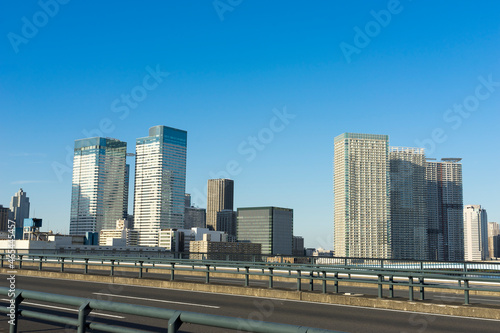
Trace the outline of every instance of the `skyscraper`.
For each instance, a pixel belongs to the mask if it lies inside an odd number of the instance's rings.
[[[73,171],[70,223],[70,234],[82,235],[88,232],[98,232],[102,229],[113,229],[118,219],[125,218],[128,199],[128,190],[126,186],[127,169],[126,164],[126,143],[115,139],[96,137],[94,138],[75,140]]]
[[[154,126],[149,129],[149,136],[136,140],[136,154],[134,204],[134,228],[139,231],[139,246],[158,246],[158,234],[161,229],[174,228],[183,228],[184,221],[185,197],[186,167],[187,132],[182,130],[163,126]]]
[[[217,230],[217,212],[224,210],[233,210],[234,192],[234,181],[229,179],[209,179],[207,189],[207,217],[206,219],[207,227],[217,231],[228,231],[226,230]]]
[[[463,203],[462,172],[461,158],[444,158],[439,162],[427,158],[426,167],[427,191],[428,226],[429,260],[459,261],[464,259]]]
[[[5,207],[2,206],[4,205],[0,205],[0,232],[3,232],[8,231],[8,220],[11,212],[9,208]]]
[[[190,207],[185,207],[184,224],[184,229],[199,228],[206,228],[206,209],[202,208]]]
[[[268,207],[251,207],[249,208],[238,208],[237,213],[237,237],[238,241],[249,241],[252,243],[257,243],[262,245],[262,254],[267,255],[275,255],[279,254],[286,255],[292,255],[293,249],[293,210],[288,208]]]
[[[498,249],[497,248],[496,239],[500,233],[500,227],[498,223],[496,222],[488,222],[488,239],[489,257],[492,258],[496,258],[497,256]]]
[[[29,218],[30,204],[29,198],[27,197],[26,192],[25,193],[22,188],[16,193],[15,193],[11,200],[10,207],[11,214],[10,219],[15,221],[16,228],[23,228],[24,218]]]
[[[390,211],[388,154],[388,135],[345,133],[336,137],[334,141],[334,247],[336,256],[389,258],[391,256],[390,237]]]
[[[486,210],[479,205],[466,205],[463,210],[464,222],[464,260],[471,261],[485,260],[489,257],[488,248],[488,226]]]
[[[427,190],[426,175],[426,161],[423,148],[391,147],[389,153],[390,177],[391,244],[392,258],[400,259],[428,260],[427,222],[427,203],[426,194]]]

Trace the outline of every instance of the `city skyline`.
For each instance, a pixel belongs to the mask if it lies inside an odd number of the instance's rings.
[[[206,207],[206,179],[230,178],[235,181],[234,207],[273,206],[294,208],[294,232],[304,237],[306,247],[332,248],[333,236],[332,150],[334,137],[342,132],[385,133],[400,146],[426,148],[426,157],[462,157],[463,169],[464,203],[478,203],[487,210],[490,221],[500,221],[499,195],[500,179],[496,177],[497,154],[500,135],[495,126],[500,119],[500,39],[498,18],[499,4],[495,2],[447,4],[443,3],[401,2],[398,12],[376,33],[365,34],[365,27],[377,22],[372,14],[387,10],[387,1],[306,5],[297,2],[275,3],[253,1],[243,3],[220,15],[210,3],[145,3],[135,7],[73,2],[61,5],[57,14],[33,36],[23,37],[24,16],[29,22],[42,9],[37,2],[10,2],[0,14],[0,49],[3,55],[0,96],[2,115],[0,137],[6,150],[0,162],[0,205],[8,206],[12,195],[22,187],[29,195],[31,203],[30,216],[44,218],[44,229],[69,233],[73,148],[74,140],[97,136],[112,137],[128,143],[128,153],[134,153],[133,143],[149,127],[160,124],[183,129],[190,134],[186,170],[186,192],[191,193],[194,206]],[[17,45],[8,37],[12,32],[27,40]],[[131,170],[135,168],[133,159],[128,159]],[[129,183],[135,183],[132,170]],[[129,199],[129,213],[133,205]]]

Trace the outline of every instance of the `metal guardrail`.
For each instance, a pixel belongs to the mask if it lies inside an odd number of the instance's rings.
[[[184,259],[194,258],[238,262],[275,262],[279,263],[318,264],[332,266],[347,266],[370,267],[405,269],[463,269],[467,267],[471,269],[484,269],[500,271],[500,260],[495,260],[478,262],[466,261],[449,261],[429,260],[397,259],[345,257],[302,256],[284,255],[265,255],[245,254],[223,253],[206,253],[172,252],[163,250],[153,251],[149,248],[143,251],[139,250],[132,251],[119,249],[118,250],[110,248],[109,250],[97,249],[87,249],[83,248],[78,250],[70,249],[34,249],[26,250],[14,249],[16,254],[34,254],[72,256],[90,256],[124,258],[135,257],[133,258]],[[0,253],[11,253],[12,249],[4,249],[0,248]]]
[[[176,333],[183,323],[193,324],[251,332],[299,333],[334,333],[339,331],[327,330],[286,324],[282,324],[223,316],[182,311],[138,305],[85,298],[18,289],[15,293],[11,307],[0,307],[0,312],[14,315],[9,329],[9,333],[16,333],[18,329],[19,318],[31,318],[76,327],[78,333],[84,333],[89,329],[93,329],[108,332],[133,333],[146,333],[147,331],[129,328],[124,326],[109,325],[92,321],[90,315],[93,310],[100,310],[123,314],[128,314],[165,320],[168,333]],[[23,301],[28,299],[78,307],[78,313],[76,317],[61,316],[23,309],[21,307]],[[9,295],[9,288],[0,287],[0,295]]]
[[[333,284],[335,293],[339,293],[339,283],[354,282],[377,285],[379,298],[383,297],[384,287],[389,287],[389,298],[394,298],[394,286],[400,286],[408,288],[408,301],[414,301],[414,288],[418,288],[421,300],[425,300],[425,288],[458,290],[464,292],[464,304],[470,304],[470,291],[487,291],[500,293],[500,271],[471,269],[466,265],[461,269],[452,268],[446,269],[398,269],[387,267],[375,267],[311,265],[253,262],[212,261],[206,260],[177,259],[138,258],[77,256],[45,255],[20,255],[15,256],[16,263],[21,270],[28,261],[32,266],[38,266],[38,270],[43,270],[46,263],[59,265],[59,271],[64,272],[69,264],[82,266],[81,273],[88,274],[91,267],[97,267],[109,269],[109,275],[113,277],[120,268],[125,268],[137,270],[137,278],[144,278],[144,272],[150,269],[156,269],[161,271],[170,272],[169,281],[175,281],[177,272],[200,272],[205,274],[205,283],[210,283],[210,277],[218,273],[232,274],[237,278],[243,278],[243,286],[249,287],[251,277],[259,276],[267,277],[269,282],[268,287],[273,289],[275,278],[296,281],[296,291],[303,291],[302,280],[308,280],[308,291],[314,291],[314,282],[321,282],[321,293],[327,293],[327,283]],[[498,286],[488,287],[471,285],[472,282],[489,282]],[[10,255],[0,254],[0,267],[4,267],[4,260],[11,259]]]

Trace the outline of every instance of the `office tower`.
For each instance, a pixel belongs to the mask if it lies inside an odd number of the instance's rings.
[[[494,258],[498,257],[496,254],[498,250],[496,245],[495,238],[496,236],[500,235],[500,227],[498,223],[496,222],[488,222],[488,252],[489,258]]]
[[[296,256],[303,256],[305,255],[304,238],[300,236],[293,236],[293,255]]]
[[[486,260],[488,257],[488,229],[487,214],[485,209],[482,209],[480,205],[466,205],[463,210],[464,226],[464,260],[471,261]]]
[[[10,214],[10,209],[6,207],[3,207],[3,205],[0,205],[0,232],[3,232],[8,231],[8,222]]]
[[[10,217],[11,220],[15,221],[16,228],[23,228],[24,219],[29,217],[30,203],[29,199],[22,188],[16,193],[15,193],[11,200],[10,207],[11,212]]]
[[[237,216],[235,211],[229,209],[225,209],[217,212],[215,230],[219,231],[223,231],[227,233],[229,237],[228,240],[231,242],[236,240],[236,222]]]
[[[257,243],[262,245],[262,254],[267,255],[291,255],[293,243],[293,210],[288,208],[268,207],[253,207],[249,208],[237,208],[237,238],[239,242],[248,241],[252,243]]]
[[[427,158],[426,167],[427,188],[428,230],[429,254],[429,260],[459,261],[464,259],[463,205],[462,172],[461,158],[444,158],[440,161],[435,161]]]
[[[426,161],[423,148],[390,147],[389,154],[390,183],[391,241],[391,246],[392,258],[400,259],[428,260],[427,224],[427,201],[426,194],[427,190],[426,175]]]
[[[234,181],[229,179],[209,179],[207,189],[207,215],[206,219],[207,227],[217,231],[217,212],[224,210],[233,210],[234,186]]]
[[[185,200],[185,207],[191,207],[191,195],[186,193],[184,198]]]
[[[387,258],[391,257],[390,236],[390,211],[388,155],[388,135],[344,133],[334,138],[334,246],[336,256]]]
[[[159,230],[169,228],[183,228],[184,223],[186,167],[187,132],[185,131],[164,126],[154,126],[149,129],[149,136],[136,140],[136,154],[134,208],[134,228],[139,231],[139,246],[157,246]]]
[[[127,202],[126,175],[127,171],[126,162],[126,155],[127,143],[118,140],[109,138],[94,137],[75,141],[73,171],[70,223],[70,235],[83,235],[89,232],[100,232],[100,230],[114,228],[116,220],[124,218],[124,212]]]
[[[206,228],[206,209],[202,208],[190,207],[185,207],[184,224],[184,229],[199,228]]]

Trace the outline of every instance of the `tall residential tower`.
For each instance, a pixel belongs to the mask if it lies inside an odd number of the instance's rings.
[[[139,246],[157,246],[159,230],[170,228],[183,228],[184,222],[185,196],[186,167],[187,132],[182,130],[164,126],[154,126],[149,129],[149,136],[136,140],[136,152],[134,206],[134,229],[139,230]]]
[[[440,162],[428,159],[426,164],[427,196],[428,224],[429,259],[434,260],[457,261],[464,260],[463,199],[462,174],[462,166],[460,158],[443,158]]]
[[[485,260],[489,257],[488,240],[488,223],[486,210],[479,205],[466,205],[463,212],[464,220],[464,259],[468,261],[476,261]]]
[[[334,246],[336,256],[387,258],[391,256],[389,177],[388,153],[389,149],[388,136],[384,135],[345,133],[336,137],[334,141]]]
[[[390,175],[390,199],[391,221],[391,236],[392,258],[401,259],[428,260],[427,220],[427,205],[426,194],[427,190],[426,175],[426,161],[423,148],[391,147],[389,153]]]
[[[24,218],[29,218],[30,204],[29,198],[27,197],[26,192],[24,192],[22,188],[17,192],[12,197],[10,205],[10,209],[11,213],[9,218],[15,222],[16,228],[23,228]]]

